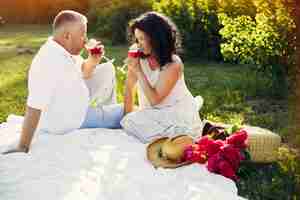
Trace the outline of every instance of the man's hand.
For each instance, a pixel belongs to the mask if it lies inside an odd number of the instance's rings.
[[[99,45],[96,47],[100,49],[100,53],[93,53],[90,51],[89,50],[89,55],[87,59],[87,60],[90,64],[95,66],[100,63],[101,60],[103,55],[104,55],[105,52],[104,47],[103,45]]]
[[[85,46],[85,48],[89,55],[88,56],[87,60],[86,60],[89,65],[94,66],[95,66],[100,63],[101,59],[105,52],[104,49],[104,45],[99,41],[93,41],[96,43],[91,46],[91,47],[88,45]]]
[[[41,112],[41,110],[26,106],[26,110],[22,128],[20,141],[19,141],[18,145],[13,146],[7,148],[9,149],[1,153],[4,154],[15,153],[19,152],[28,153],[30,145],[40,118]]]
[[[96,66],[96,65],[100,63],[101,59],[104,54],[104,47],[100,42],[93,48],[98,48],[97,52],[93,52],[95,51],[92,49],[85,49],[89,52],[89,56],[88,57],[82,65],[82,70],[83,76],[86,80],[87,79],[91,77]]]

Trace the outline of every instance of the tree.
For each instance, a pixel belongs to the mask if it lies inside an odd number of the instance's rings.
[[[295,50],[294,56],[289,58],[290,68],[289,72],[290,80],[291,84],[289,109],[290,117],[290,134],[291,138],[290,140],[294,142],[300,148],[300,0],[285,0],[285,4],[288,8],[290,13],[293,18],[296,25],[294,30],[290,32],[289,41],[290,48]]]

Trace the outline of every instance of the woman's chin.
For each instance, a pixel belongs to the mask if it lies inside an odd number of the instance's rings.
[[[143,57],[145,57],[146,58],[151,56],[151,52],[142,51],[143,55]]]
[[[150,56],[151,52],[143,50],[142,49],[143,54],[147,56]]]

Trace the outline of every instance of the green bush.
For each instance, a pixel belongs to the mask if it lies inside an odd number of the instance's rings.
[[[130,19],[134,18],[143,13],[151,9],[151,2],[147,0],[135,0],[121,1],[117,0],[107,1],[99,1],[93,0],[95,1],[91,1],[90,9],[88,15],[90,23],[89,29],[94,32],[96,36],[105,37],[111,39],[112,44],[121,44],[127,42],[127,26]]]
[[[242,15],[235,18],[230,18],[224,14],[220,14],[219,18],[221,22],[224,27],[220,31],[224,42],[221,45],[221,51],[223,55],[225,60],[245,64],[255,64],[259,67],[265,66],[269,64],[273,64],[278,63],[278,57],[282,55],[283,50],[286,45],[286,41],[282,41],[280,35],[271,25],[267,23],[265,17],[262,15],[257,15],[255,21],[251,17]]]
[[[224,27],[219,31],[222,37],[221,51],[225,61],[229,61],[234,63],[251,64],[255,64],[257,72],[262,72],[268,77],[270,81],[269,85],[274,97],[286,97],[288,89],[288,79],[287,79],[295,49],[291,48],[293,41],[290,37],[295,29],[295,23],[290,15],[291,11],[284,0],[264,1],[266,0],[251,0],[242,6],[241,3],[236,2],[236,7],[234,2],[230,3],[230,0],[223,0],[223,5],[219,5],[218,14],[220,22]],[[238,8],[235,12],[231,12],[232,6]]]
[[[242,15],[246,15],[251,17],[255,17],[257,10],[256,4],[253,2],[257,0],[221,0],[223,1],[218,1],[218,13],[222,13],[226,14],[231,17],[236,17]]]
[[[220,36],[218,32],[219,28],[218,18],[216,12],[217,6],[216,1],[210,0],[158,0],[153,3],[153,10],[163,13],[171,18],[176,24],[183,37],[183,45],[186,55],[194,57],[200,57],[208,59],[216,60],[221,59],[220,48]]]
[[[267,76],[269,76],[270,86],[273,90],[273,95],[278,95],[287,96],[284,92],[287,88],[286,72],[286,68],[280,64],[280,59],[284,54],[284,52],[288,44],[274,26],[269,22],[267,17],[263,14],[257,14],[254,20],[249,16],[244,15],[233,18],[228,17],[226,14],[219,14],[220,21],[224,27],[220,31],[223,41],[221,45],[221,51],[225,61],[228,61],[234,63],[251,64],[255,65],[258,72],[262,72]]]

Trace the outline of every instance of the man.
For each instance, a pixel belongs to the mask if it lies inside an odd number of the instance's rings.
[[[88,58],[84,61],[79,54],[85,45],[87,37],[87,18],[79,13],[67,10],[59,13],[55,18],[53,24],[53,37],[50,37],[46,43],[42,46],[34,58],[29,71],[28,84],[28,94],[26,110],[19,144],[15,147],[3,153],[24,152],[28,153],[35,131],[58,134],[63,134],[79,128],[119,128],[123,112],[122,106],[116,105],[103,106],[101,109],[89,107],[89,91],[83,78],[87,79],[91,77],[96,65],[101,61],[102,54],[89,54]]]

